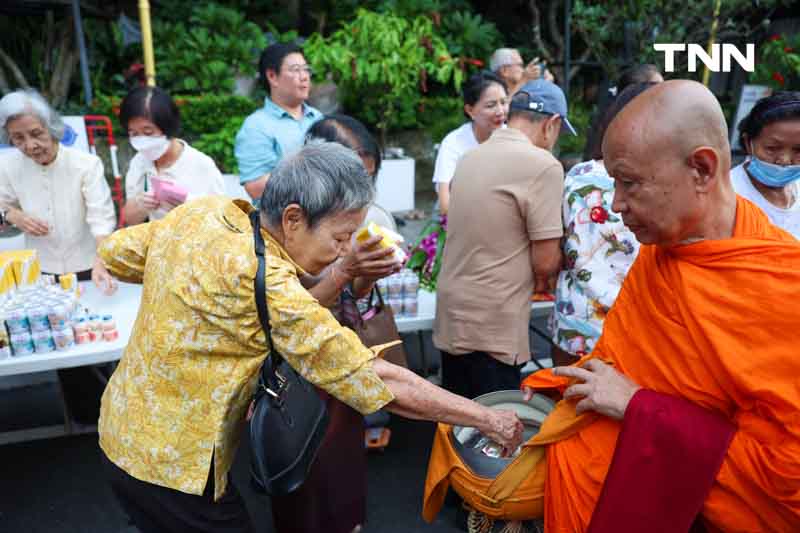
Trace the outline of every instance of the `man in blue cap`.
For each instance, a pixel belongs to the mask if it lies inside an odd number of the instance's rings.
[[[562,202],[564,173],[561,165],[551,153],[563,129],[576,134],[567,117],[566,98],[559,87],[545,79],[525,83],[512,99],[506,128],[496,129],[488,140],[462,157],[456,169],[451,188],[453,201],[448,216],[448,232],[438,284],[434,343],[442,353],[443,387],[469,398],[497,390],[518,389],[520,381],[520,368],[531,358],[529,342],[530,299],[537,281],[541,283],[558,270],[561,264],[560,239],[563,232],[560,207]]]

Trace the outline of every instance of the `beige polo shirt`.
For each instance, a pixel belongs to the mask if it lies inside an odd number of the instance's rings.
[[[563,168],[550,152],[535,146],[518,129],[496,129],[488,140],[464,156],[458,164],[452,184],[447,236],[437,290],[437,306],[433,340],[437,348],[452,354],[462,354],[474,351],[487,351],[505,364],[520,364],[530,359],[528,328],[534,277],[529,253],[536,241],[562,237],[561,208],[563,189]]]

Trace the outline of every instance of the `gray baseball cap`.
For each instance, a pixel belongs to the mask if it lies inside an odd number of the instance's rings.
[[[577,135],[575,130],[567,118],[567,102],[564,94],[561,88],[557,85],[549,81],[541,79],[526,82],[512,97],[510,109],[517,109],[528,110],[550,115],[557,115],[561,117],[563,123],[572,135]],[[521,96],[521,94],[527,95],[527,99]]]

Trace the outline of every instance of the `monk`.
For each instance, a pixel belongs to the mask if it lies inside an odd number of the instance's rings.
[[[610,124],[603,142],[604,162],[616,185],[613,206],[643,246],[628,274],[594,351],[572,366],[536,373],[522,383],[527,396],[538,389],[559,388],[564,395],[531,444],[543,446],[545,459],[537,462],[528,479],[541,479],[546,532],[688,531],[693,525],[724,532],[800,532],[800,310],[800,242],[772,224],[755,205],[735,194],[728,175],[731,166],[727,127],[717,99],[703,86],[693,81],[674,80],[649,89],[629,103]],[[437,486],[426,486],[426,519],[436,510]]]
[[[593,353],[578,365],[552,370],[556,378],[534,375],[522,385],[528,389],[563,383],[565,403],[575,407],[573,424],[580,427],[588,416],[596,419],[575,433],[547,446],[547,478],[545,494],[545,521],[548,532],[587,530],[612,462],[624,470],[627,459],[614,453],[622,443],[632,399],[644,392],[683,401],[715,418],[691,427],[699,419],[691,414],[669,421],[670,406],[661,410],[670,443],[680,446],[681,432],[692,432],[692,440],[702,441],[704,427],[722,423],[719,465],[706,465],[714,476],[698,510],[711,531],[800,531],[800,315],[796,304],[800,291],[800,245],[787,233],[774,226],[757,207],[734,193],[729,177],[731,161],[727,127],[717,100],[705,87],[692,81],[674,80],[648,90],[628,104],[609,127],[602,146],[606,166],[616,185],[613,206],[643,246],[605,323],[603,333]],[[652,453],[653,447],[646,446],[631,455]],[[629,502],[650,496],[631,492]],[[731,425],[730,436],[725,436],[724,423]],[[686,457],[696,453],[689,444]]]

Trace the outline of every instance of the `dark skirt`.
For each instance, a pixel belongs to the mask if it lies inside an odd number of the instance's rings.
[[[350,533],[356,526],[365,523],[366,507],[366,454],[364,442],[364,419],[362,415],[347,405],[324,392],[319,393],[326,399],[329,416],[329,424],[326,434],[308,478],[298,490],[289,495],[271,497],[273,517],[276,531],[280,533],[300,533],[322,531],[329,533]]]

